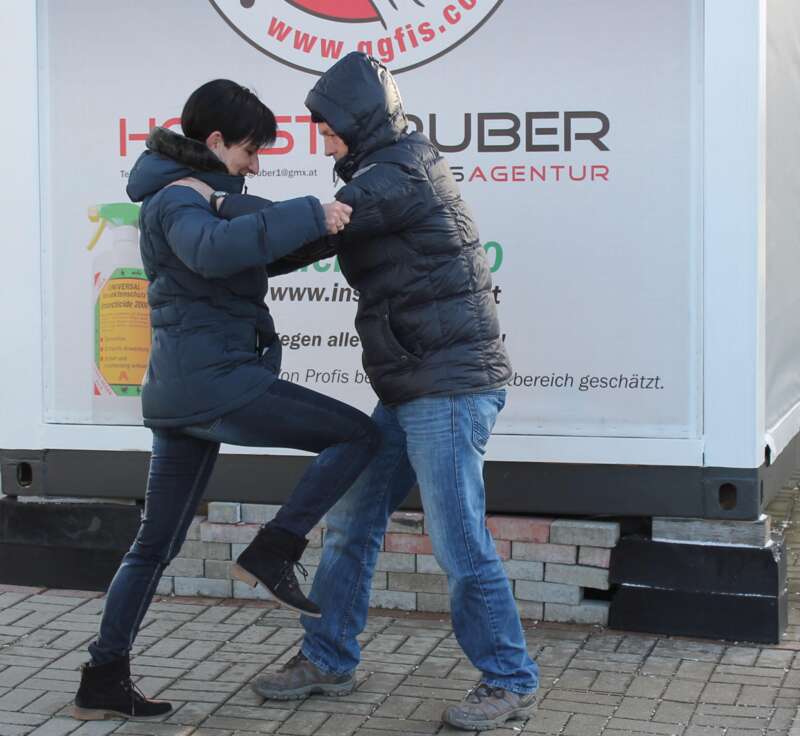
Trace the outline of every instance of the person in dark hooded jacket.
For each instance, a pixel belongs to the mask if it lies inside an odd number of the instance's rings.
[[[258,172],[258,150],[276,138],[275,116],[252,92],[226,79],[204,84],[189,97],[180,119],[185,136],[156,127],[129,177],[128,192],[133,201],[143,201],[140,218],[142,260],[149,282],[148,296],[152,329],[152,349],[142,392],[144,423],[153,430],[153,447],[144,512],[139,532],[110,586],[97,640],[88,647],[92,659],[83,669],[72,715],[85,720],[122,716],[159,716],[171,710],[170,704],[146,700],[130,683],[129,652],[164,569],[180,550],[214,466],[221,443],[294,448],[323,454],[310,464],[288,500],[239,557],[231,574],[253,586],[260,581],[281,604],[316,617],[321,609],[303,595],[293,572],[307,543],[306,535],[356,479],[377,449],[381,436],[369,416],[343,403],[278,378],[281,347],[264,298],[268,288],[266,266],[298,248],[341,230],[347,224],[351,207],[337,202],[322,205],[312,196],[274,204],[228,222],[218,219],[210,204],[184,183],[187,176],[203,182],[222,196],[242,190],[244,174]]]
[[[335,172],[345,183],[335,198],[354,207],[350,225],[333,239],[297,250],[269,266],[270,273],[283,273],[336,253],[343,275],[360,294],[355,324],[363,346],[363,365],[380,400],[372,416],[382,430],[382,447],[362,476],[328,515],[324,551],[311,593],[327,610],[323,620],[301,619],[306,631],[301,651],[278,672],[257,678],[253,688],[266,698],[301,698],[311,693],[342,694],[353,690],[359,657],[358,637],[366,622],[371,581],[388,518],[418,482],[434,555],[447,576],[454,632],[463,650],[481,674],[481,681],[461,704],[448,707],[442,718],[453,726],[470,730],[492,728],[531,712],[539,669],[529,656],[512,590],[485,521],[483,455],[512,373],[498,323],[487,258],[470,211],[461,196],[446,161],[423,134],[409,132],[398,89],[390,73],[376,59],[352,52],[326,71],[305,100],[325,140],[325,152],[336,159]],[[228,198],[220,212],[223,218],[260,210],[258,197],[236,196]]]

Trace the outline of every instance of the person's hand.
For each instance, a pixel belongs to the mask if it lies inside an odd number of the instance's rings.
[[[210,203],[210,197],[214,190],[207,184],[195,178],[188,177],[173,182],[167,186],[184,186],[192,189],[199,193],[206,201]]]
[[[352,209],[349,205],[336,201],[324,204],[322,206],[325,213],[325,223],[328,234],[334,235],[342,231],[346,225],[350,222],[350,216]]]

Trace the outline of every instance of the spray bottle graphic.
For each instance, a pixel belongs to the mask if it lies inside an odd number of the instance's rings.
[[[111,203],[89,207],[88,220],[100,224],[86,249],[91,251],[100,244],[92,261],[94,338],[93,345],[93,391],[92,412],[94,422],[108,424],[140,424],[142,420],[140,397],[142,380],[147,367],[151,340],[147,299],[147,279],[143,269],[138,246],[138,227],[139,207],[131,203]],[[110,236],[102,237],[108,228]]]

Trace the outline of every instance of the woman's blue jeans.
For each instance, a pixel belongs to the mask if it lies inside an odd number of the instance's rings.
[[[485,520],[483,455],[496,418],[505,401],[505,389],[491,391],[417,399],[392,408],[379,404],[372,415],[383,435],[380,450],[353,487],[327,515],[325,545],[310,597],[323,609],[322,619],[300,618],[306,630],[302,651],[322,671],[340,674],[350,673],[359,665],[360,649],[357,637],[363,631],[367,617],[372,576],[390,515],[406,497],[416,481],[419,485],[427,528],[437,561],[447,576],[453,629],[461,648],[489,685],[520,693],[529,693],[538,687],[538,667],[528,654],[515,599]]]
[[[357,479],[380,445],[380,434],[375,424],[367,415],[348,405],[292,383],[276,380],[264,394],[252,403],[204,426],[153,430],[153,447],[142,522],[134,542],[109,587],[98,638],[89,648],[93,663],[101,664],[129,653],[164,569],[179,552],[213,470],[221,443],[251,446],[295,448],[320,453],[310,464],[293,492],[270,525],[304,537]]]

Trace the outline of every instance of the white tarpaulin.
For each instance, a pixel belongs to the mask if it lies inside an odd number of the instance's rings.
[[[800,138],[797,133],[797,123],[800,118],[800,6],[792,0],[770,0],[768,5],[767,88],[767,154],[766,223],[767,243],[766,266],[766,429],[771,429],[790,412],[800,399],[800,368],[796,359],[800,353],[800,291],[797,284],[797,276],[800,271],[800,178],[796,163],[800,157]],[[792,426],[789,437],[794,436],[800,427]]]
[[[134,5],[93,0],[71,3],[41,0],[40,21],[46,348],[46,418],[48,422],[135,423],[136,383],[146,355],[141,318],[141,281],[129,254],[133,230],[128,209],[102,206],[124,204],[126,178],[153,124],[174,127],[188,93],[207,80],[226,76],[254,89],[276,113],[283,131],[248,189],[275,200],[311,193],[330,201],[335,189],[321,141],[302,103],[307,91],[336,57],[361,47],[399,71],[398,82],[411,120],[443,148],[476,215],[492,266],[499,314],[516,373],[498,433],[692,438],[700,435],[700,115],[702,55],[701,4],[694,0],[646,3],[635,0],[525,0],[423,0],[405,5],[387,2],[142,0]],[[284,339],[284,377],[369,409],[375,398],[364,380],[353,322],[356,300],[333,261],[271,282],[268,300]]]

